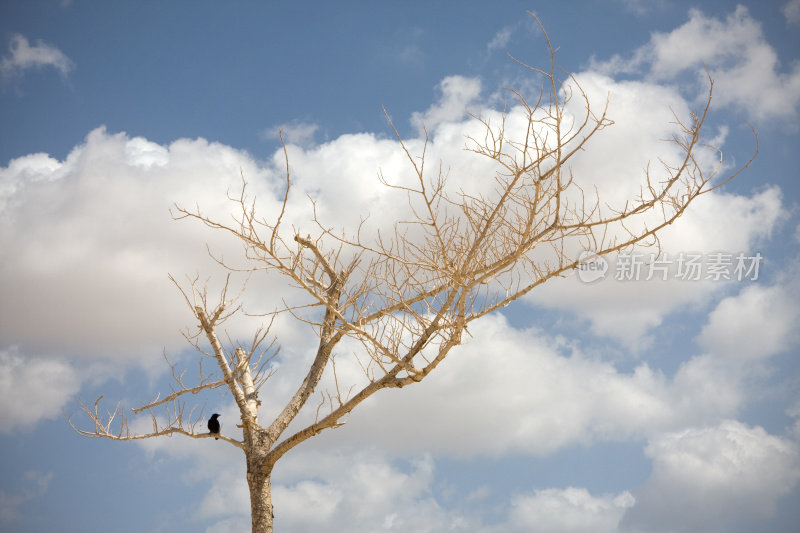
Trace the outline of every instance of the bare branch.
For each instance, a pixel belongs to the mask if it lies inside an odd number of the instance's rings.
[[[70,417],[68,421],[75,432],[82,436],[89,438],[105,438],[118,441],[129,441],[153,438],[178,434],[197,439],[214,437],[227,442],[239,448],[244,450],[244,443],[220,434],[200,433],[195,432],[195,428],[199,424],[203,414],[188,421],[183,409],[173,410],[165,410],[167,421],[160,422],[152,410],[148,410],[152,418],[153,431],[146,433],[136,433],[132,432],[123,410],[117,405],[110,413],[100,414],[99,405],[103,397],[101,395],[92,406],[79,401],[80,407],[95,427],[91,430],[85,430],[76,426]]]
[[[234,212],[228,220],[216,220],[199,209],[174,206],[174,219],[190,219],[231,236],[244,246],[244,263],[236,266],[209,252],[229,274],[215,301],[197,275],[182,286],[172,277],[197,322],[183,334],[202,357],[198,376],[191,383],[168,361],[175,384],[169,393],[134,409],[132,414],[150,414],[152,431],[133,433],[120,406],[105,414],[99,411],[99,399],[92,406],[80,404],[94,429],[73,428],[82,436],[129,440],[181,434],[197,439],[216,435],[194,431],[205,415],[186,408],[183,399],[226,385],[239,410],[244,441],[217,436],[246,452],[250,487],[257,476],[268,477],[274,464],[293,447],[326,429],[340,427],[356,407],[381,389],[406,387],[424,380],[464,340],[470,323],[509,304],[551,279],[570,275],[578,265],[579,252],[591,251],[598,257],[637,247],[661,247],[660,233],[684,214],[695,199],[725,184],[750,165],[758,151],[757,133],[755,154],[740,168],[725,178],[717,175],[724,166],[721,151],[703,143],[701,134],[710,109],[714,86],[711,76],[704,108],[683,118],[674,112],[674,135],[667,141],[680,157],[658,159],[644,167],[638,192],[616,204],[575,176],[572,166],[596,136],[614,124],[608,114],[610,95],[595,107],[575,75],[557,70],[554,48],[539,19],[531,13],[544,35],[551,62],[545,69],[511,58],[542,83],[531,95],[511,88],[502,110],[470,115],[480,131],[466,137],[465,151],[491,169],[479,186],[469,189],[469,180],[452,179],[446,163],[429,164],[429,148],[436,145],[423,126],[423,139],[404,140],[384,107],[386,121],[396,140],[397,154],[408,162],[409,177],[395,178],[377,170],[377,178],[405,211],[392,227],[373,227],[374,220],[362,215],[355,228],[340,228],[323,219],[314,200],[309,197],[313,235],[289,224],[289,196],[292,185],[288,149],[280,134],[286,173],[276,194],[277,212],[262,218],[243,174],[239,193],[227,192]],[[259,423],[259,390],[276,371],[271,363],[278,353],[275,339],[267,342],[271,325],[277,316],[294,319],[319,338],[312,362],[275,418],[267,424]],[[275,276],[297,294],[275,302],[275,310],[259,315],[270,319],[244,342],[220,327],[235,315],[257,316],[243,310],[238,297],[229,297],[230,272]],[[343,381],[341,340],[346,339],[357,347],[352,356],[366,379],[351,384]],[[321,399],[304,420],[303,410],[316,392]],[[204,374],[202,361],[213,361],[220,374]],[[704,167],[708,152],[717,155],[717,166]],[[328,389],[318,390],[326,370],[330,368]],[[302,428],[284,436],[292,422]]]

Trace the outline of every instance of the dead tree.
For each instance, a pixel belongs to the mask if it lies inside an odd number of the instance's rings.
[[[467,139],[467,149],[480,158],[489,158],[495,167],[491,192],[477,195],[450,187],[440,164],[432,173],[426,163],[427,135],[421,153],[415,155],[386,115],[414,175],[413,183],[392,183],[381,175],[387,194],[398,194],[408,202],[408,218],[394,223],[391,232],[333,231],[315,216],[314,235],[285,227],[291,179],[287,155],[282,209],[268,218],[260,217],[244,183],[240,194],[232,198],[238,214],[234,224],[216,220],[197,210],[177,208],[176,218],[192,219],[229,234],[243,244],[253,272],[280,276],[306,298],[302,306],[284,305],[279,311],[307,323],[318,338],[317,353],[297,389],[277,416],[267,423],[259,420],[258,392],[271,374],[270,360],[276,349],[266,342],[269,329],[258,330],[247,347],[222,345],[220,325],[240,312],[235,299],[227,297],[227,282],[219,300],[211,301],[204,287],[195,282],[182,291],[194,317],[197,331],[187,336],[198,351],[214,360],[222,376],[214,380],[201,371],[198,383],[187,386],[173,367],[177,385],[172,392],[132,411],[152,415],[152,430],[148,433],[133,433],[121,408],[106,415],[95,405],[82,405],[94,427],[75,430],[85,436],[129,440],[176,434],[205,439],[213,435],[196,430],[202,417],[187,409],[182,400],[201,390],[227,386],[239,409],[242,441],[222,434],[219,438],[245,452],[254,533],[274,531],[270,481],[275,463],[295,446],[325,430],[343,425],[352,410],[379,390],[409,386],[424,380],[463,339],[469,323],[508,304],[553,278],[569,275],[578,265],[576,250],[592,250],[598,257],[640,245],[657,246],[659,232],[679,218],[696,198],[725,183],[750,164],[724,179],[713,180],[722,164],[721,152],[716,168],[706,169],[698,160],[697,151],[710,149],[700,143],[700,135],[711,101],[713,82],[710,78],[706,107],[684,119],[676,116],[673,142],[682,155],[673,165],[662,161],[657,175],[645,170],[639,195],[618,207],[609,206],[596,194],[584,192],[572,175],[570,163],[596,134],[613,124],[605,107],[596,114],[577,79],[568,73],[558,74],[549,37],[550,67],[544,70],[519,63],[544,82],[535,102],[512,90],[513,106],[492,118],[474,116],[484,135]],[[286,435],[286,431],[315,392],[326,370],[334,373],[334,349],[345,338],[359,342],[358,358],[366,380],[346,395],[337,383],[327,394],[329,401],[306,426]],[[583,116],[568,115],[566,106],[573,99],[582,104]],[[522,116],[527,127],[511,132],[506,119]],[[159,418],[155,408],[166,409]]]

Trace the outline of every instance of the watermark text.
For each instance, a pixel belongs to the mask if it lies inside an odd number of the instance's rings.
[[[619,254],[613,258],[598,255],[591,251],[584,251],[578,258],[576,269],[579,279],[585,283],[591,283],[610,277],[618,281],[649,281],[655,279],[666,281],[670,279],[685,281],[757,281],[763,257],[759,252],[754,254],[719,252],[704,253],[694,252],[680,252],[672,255],[665,253],[659,255],[642,253]]]

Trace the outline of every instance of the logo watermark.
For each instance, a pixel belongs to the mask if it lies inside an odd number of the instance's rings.
[[[605,279],[609,266],[608,262],[604,256],[600,256],[592,251],[582,251],[578,258],[579,263],[576,268],[580,281],[587,283],[592,283],[600,280]]]
[[[671,279],[686,281],[757,281],[763,257],[758,251],[754,256],[740,253],[715,252],[711,253],[682,252],[672,255],[665,253],[659,255],[642,253],[622,254],[617,255],[612,268],[610,257],[599,255],[593,251],[583,251],[577,259],[579,264],[575,268],[581,282],[592,283],[611,277],[618,281],[647,281],[655,279],[664,281]]]

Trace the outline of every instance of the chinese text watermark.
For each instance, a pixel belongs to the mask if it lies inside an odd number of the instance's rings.
[[[618,254],[614,265],[610,265],[610,259],[590,251],[584,251],[578,258],[576,269],[581,282],[590,283],[611,277],[618,281],[647,281],[655,279],[664,281],[671,279],[686,281],[732,281],[757,280],[763,257],[758,251],[755,255],[748,255],[742,252],[738,253],[716,252],[709,253],[689,252],[681,252],[672,255],[665,253],[659,255],[642,253]]]

